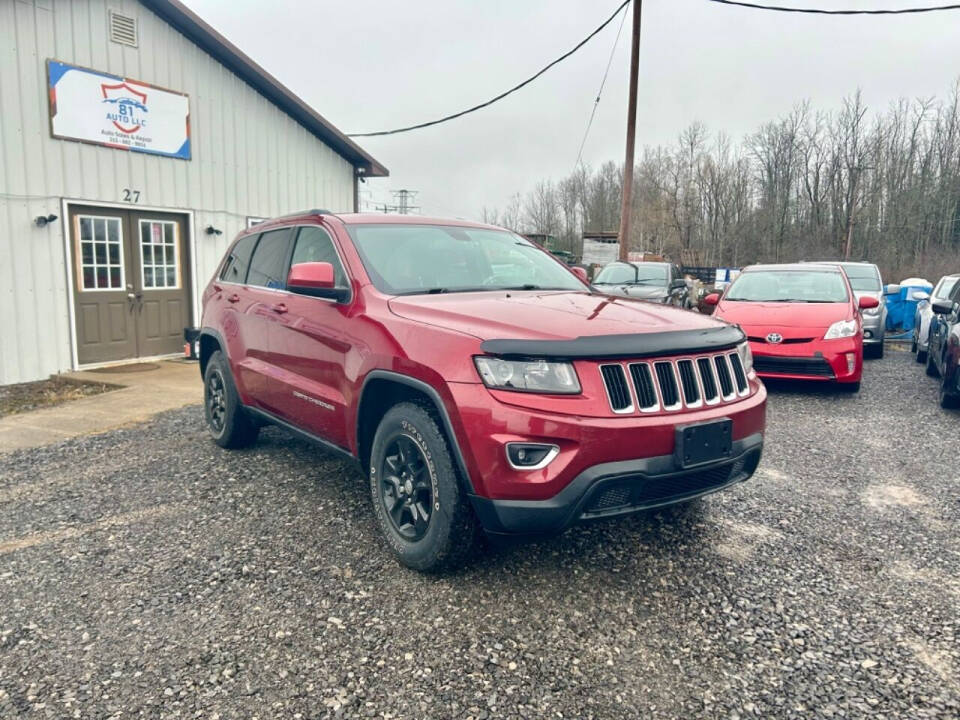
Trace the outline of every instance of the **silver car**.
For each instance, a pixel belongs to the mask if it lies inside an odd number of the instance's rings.
[[[856,298],[867,296],[876,298],[879,302],[878,307],[866,309],[861,312],[863,329],[864,357],[883,358],[887,310],[884,300],[883,285],[879,268],[872,263],[845,261],[819,262],[819,263],[840,266],[846,275]],[[899,287],[891,284],[889,292],[897,292]]]
[[[687,283],[684,279],[678,266],[668,262],[632,262],[616,261],[603,267],[591,284],[605,294],[616,295],[689,309],[692,305]]]
[[[916,355],[916,362],[925,363],[927,359],[930,326],[933,315],[932,302],[947,300],[952,290],[960,278],[960,274],[953,274],[941,278],[930,294],[924,293],[915,293],[914,297],[921,300],[917,307],[915,316],[912,346],[912,350]]]

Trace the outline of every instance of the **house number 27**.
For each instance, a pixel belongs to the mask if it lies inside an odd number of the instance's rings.
[[[138,203],[140,198],[140,194],[141,194],[139,190],[133,190],[125,187],[122,191],[122,198],[124,202],[134,203]]]

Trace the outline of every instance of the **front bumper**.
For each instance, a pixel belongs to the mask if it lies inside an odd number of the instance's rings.
[[[683,502],[718,491],[749,478],[757,468],[762,454],[763,434],[758,433],[734,442],[731,458],[685,470],[679,469],[673,454],[634,460],[603,463],[588,468],[580,473],[557,496],[544,500],[498,500],[474,497],[474,509],[487,532],[497,534],[546,534],[559,532],[575,524],[634,513],[652,508]]]
[[[882,344],[884,340],[885,322],[883,313],[874,316],[865,314],[861,314],[863,330],[863,340],[864,344]]]
[[[762,378],[831,381],[850,383],[860,381],[863,367],[863,340],[857,337],[832,340],[818,340],[803,343],[778,345],[750,342],[756,374]]]

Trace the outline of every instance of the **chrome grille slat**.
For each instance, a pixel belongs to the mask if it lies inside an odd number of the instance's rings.
[[[618,415],[677,411],[683,408],[692,409],[733,401],[750,394],[749,382],[738,352],[723,351],[718,353],[679,358],[654,359],[647,361],[601,363],[598,367],[611,410]]]
[[[600,366],[600,371],[611,408],[616,414],[626,414],[635,412],[631,394],[624,369],[621,364],[605,364]]]
[[[649,364],[645,363],[634,363],[629,365],[630,373],[638,403],[641,412],[652,412],[658,410],[660,406],[658,396],[650,369]]]
[[[654,369],[657,379],[664,410],[678,410],[682,405],[680,390],[673,362],[669,361],[660,361],[654,363]]]

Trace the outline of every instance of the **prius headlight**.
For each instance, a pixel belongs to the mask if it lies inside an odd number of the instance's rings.
[[[845,338],[855,336],[858,331],[856,320],[837,321],[831,325],[824,336],[825,340]]]
[[[489,388],[514,391],[546,393],[553,394],[577,394],[581,392],[581,387],[573,365],[567,362],[554,362],[542,360],[508,360],[484,356],[474,357],[475,364],[483,383]]]
[[[743,342],[737,346],[737,352],[740,358],[745,373],[749,374],[753,367],[753,359],[751,350],[748,342]]]

